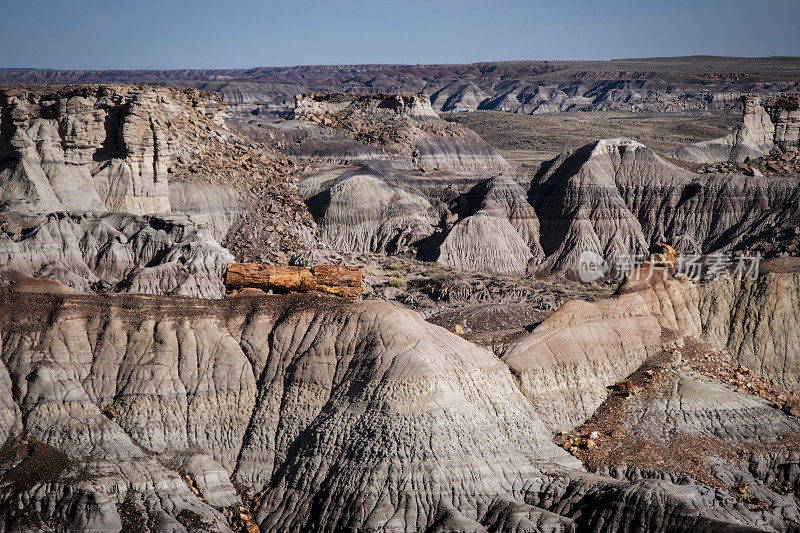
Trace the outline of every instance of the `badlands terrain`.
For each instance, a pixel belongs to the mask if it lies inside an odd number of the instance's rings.
[[[294,95],[303,92],[413,93],[428,96],[436,112],[490,110],[524,114],[536,114],[577,110],[664,112],[688,110],[725,110],[738,107],[738,98],[744,93],[797,91],[800,79],[796,57],[745,58],[706,56],[668,58],[622,59],[607,61],[522,61],[477,63],[465,65],[359,65],[268,67],[245,69],[200,70],[195,69],[135,71],[114,70],[96,71],[74,70],[0,69],[0,82],[9,84],[146,83],[206,89],[218,92],[235,113],[264,117],[276,116],[290,117],[294,106]]]
[[[526,62],[428,66],[373,65],[210,71],[0,71],[0,202],[0,531],[699,531],[799,531],[800,527],[800,121],[798,60],[694,57],[600,62]],[[359,298],[342,298],[309,291],[225,290],[233,262],[312,267],[330,263],[361,269],[364,290]],[[671,253],[696,255],[707,266],[715,256],[732,258],[715,276],[686,276]],[[581,281],[583,253],[603,260],[606,269],[591,283]],[[759,254],[758,275],[736,276],[736,261]],[[638,275],[625,258],[659,253]]]

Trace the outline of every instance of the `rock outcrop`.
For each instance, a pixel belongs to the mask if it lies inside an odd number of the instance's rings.
[[[327,121],[332,125],[334,117],[345,115],[349,118],[360,114],[375,117],[379,120],[385,118],[390,120],[398,116],[406,115],[414,119],[423,119],[439,120],[438,114],[431,108],[429,99],[422,96],[411,94],[368,94],[306,93],[296,95],[294,117],[321,123]]]
[[[793,469],[799,452],[796,440],[800,426],[795,415],[799,344],[794,338],[800,303],[797,298],[798,264],[783,260],[767,262],[765,274],[752,281],[720,280],[698,283],[689,280],[659,279],[626,283],[614,298],[590,303],[575,301],[566,303],[526,337],[509,346],[502,355],[521,389],[550,429],[559,430],[555,440],[593,470],[626,480],[658,479],[685,484],[699,483],[728,493],[743,504],[759,506],[750,525],[767,530],[781,530],[800,516],[793,496],[787,497],[797,486],[797,476],[786,474]]]
[[[198,132],[186,131],[175,132],[176,126],[183,123],[200,122],[199,116],[218,124],[222,121],[223,104],[212,95],[195,91],[175,91],[119,86],[79,86],[52,90],[32,87],[7,87],[0,90],[0,202],[8,208],[25,208],[39,212],[105,210],[138,214],[170,212],[168,170],[175,157],[184,157],[197,147],[198,139],[190,139]]]
[[[30,277],[46,277],[86,292],[135,292],[220,298],[224,295],[223,277],[226,265],[235,260],[230,253],[184,215],[141,216],[118,213],[87,212],[82,214],[53,213],[26,217],[5,216],[0,237],[0,279],[9,283]]]
[[[716,376],[703,373],[703,364],[711,357],[700,342],[688,342],[666,349],[662,355],[650,360],[616,388],[585,425],[556,439],[584,462],[591,470],[608,474],[618,479],[659,479],[685,484],[700,483],[716,491],[727,492],[743,508],[749,508],[753,526],[765,530],[781,530],[798,519],[793,493],[797,478],[791,473],[797,457],[798,420],[746,391],[734,391],[715,380]]]
[[[647,248],[641,224],[626,204],[621,188],[626,185],[623,181],[638,180],[642,184],[652,184],[660,188],[685,175],[678,169],[667,164],[641,144],[623,139],[597,141],[572,153],[563,154],[535,176],[531,188],[531,199],[541,219],[541,242],[547,257],[541,267],[544,272],[565,271],[576,272],[580,254],[589,251],[607,259],[612,272],[616,270],[624,257],[643,253]]]
[[[800,181],[790,176],[749,176],[733,173],[693,173],[668,161],[640,143],[625,139],[604,139],[563,154],[543,166],[532,178],[528,189],[502,174],[483,180],[480,175],[459,175],[440,180],[437,176],[422,176],[369,164],[356,168],[329,168],[308,174],[299,188],[320,228],[322,239],[337,249],[386,253],[411,252],[422,258],[461,268],[502,274],[576,276],[582,253],[590,252],[606,261],[606,276],[621,278],[633,260],[644,258],[651,243],[662,242],[687,255],[756,250],[777,238],[787,242],[771,248],[797,253],[791,244],[800,215]]]
[[[677,280],[656,282],[645,290],[619,295],[611,299],[594,302],[570,301],[550,316],[529,335],[508,347],[502,357],[517,378],[521,389],[537,407],[546,424],[553,429],[570,429],[588,418],[607,397],[607,387],[627,377],[648,358],[661,351],[665,329],[686,335],[699,334],[701,329],[696,290]]]
[[[786,177],[767,178],[732,174],[693,174],[666,161],[640,143],[622,139],[597,141],[572,153],[564,154],[547,165],[533,178],[530,197],[541,224],[541,243],[546,256],[540,267],[541,272],[574,272],[582,251],[590,250],[606,260],[612,274],[628,268],[631,257],[646,254],[649,243],[663,242],[674,247],[678,252],[704,254],[750,249],[768,227],[773,231],[792,227],[800,209],[800,183],[796,178]]]
[[[639,143],[620,139],[599,141],[549,162],[533,177],[530,188],[499,174],[508,165],[470,130],[439,120],[424,97],[409,95],[347,95],[305,94],[297,98],[297,118],[275,131],[286,135],[287,151],[325,145],[326,159],[350,164],[309,171],[299,192],[294,183],[299,169],[293,162],[281,157],[219,125],[221,104],[213,95],[189,90],[85,86],[57,89],[4,88],[2,194],[8,211],[43,214],[68,210],[142,212],[162,208],[186,214],[205,239],[227,246],[239,260],[284,263],[313,255],[317,245],[314,215],[323,242],[336,250],[409,253],[455,267],[516,275],[574,275],[581,252],[590,251],[605,259],[610,275],[625,267],[629,257],[646,252],[648,244],[662,240],[680,252],[708,253],[759,248],[768,234],[791,240],[798,218],[798,187],[792,178],[710,173],[697,175],[667,162]],[[748,100],[744,130],[755,131],[754,105],[764,117],[776,116],[774,147],[795,150],[791,98],[760,103]],[[40,263],[19,275],[46,275]],[[94,278],[74,285],[82,290],[100,286]],[[792,244],[772,246],[776,253],[792,253]],[[296,125],[301,143],[288,142]],[[217,264],[215,258],[200,263]]]
[[[771,235],[798,234],[800,186],[796,178],[689,172],[626,138],[600,140],[544,164],[529,180],[511,179],[506,162],[472,131],[440,121],[426,96],[305,93],[296,99],[294,117],[279,125],[237,124],[238,131],[220,123],[221,101],[195,90],[84,87],[0,89],[0,382],[0,530],[339,531],[786,531],[800,523],[798,461],[800,362],[800,267],[792,258],[767,262],[754,280],[628,279],[610,299],[561,303],[573,292],[548,288],[550,282],[493,275],[573,275],[585,251],[601,258],[611,275],[630,266],[625,259],[648,251],[659,254],[649,266],[674,274],[678,252],[748,251]],[[492,275],[458,275],[435,264],[439,277],[390,277],[407,300],[451,302],[452,334],[411,310],[380,300],[354,301],[362,289],[362,272],[335,266],[230,265],[235,260],[318,263],[317,237],[337,250],[374,259],[370,252],[410,255]],[[450,110],[467,110],[487,103],[525,113],[590,105],[584,92],[496,78],[490,87],[476,79],[427,87]],[[770,117],[772,150],[796,151],[795,117],[765,103],[761,116],[749,108],[740,146],[756,146]],[[494,324],[506,336],[485,342],[496,354],[467,341],[466,318]],[[247,291],[222,299],[227,286],[304,294],[271,295]],[[630,95],[640,83],[621,78],[609,91]],[[256,102],[251,91],[233,96],[243,108]],[[244,138],[242,131],[263,136],[264,144]],[[275,149],[305,160],[305,169]],[[517,300],[516,310],[496,304]],[[648,108],[647,97],[630,105]]]
[[[800,389],[800,341],[798,337],[800,330],[800,278],[796,257],[766,263],[756,280],[721,279],[705,286],[700,298],[699,307],[704,336],[714,348],[726,351],[733,355],[735,362],[751,370],[756,376],[772,381],[788,390]]]
[[[274,125],[280,133],[296,141],[287,145],[287,154],[304,158],[315,157],[330,163],[340,163],[355,160],[392,160],[395,167],[426,171],[462,172],[511,170],[509,164],[487,143],[467,127],[441,120],[432,108],[427,97],[418,95],[308,93],[297,95],[293,120]]]
[[[319,227],[319,238],[335,249],[354,252],[411,253],[423,259],[461,268],[486,272],[526,276],[545,257],[539,241],[540,228],[537,213],[527,200],[528,193],[519,183],[502,175],[489,178],[479,174],[442,177],[410,174],[369,163],[355,168],[334,167],[309,174],[299,187]]]
[[[742,123],[737,131],[727,136],[682,147],[671,152],[672,156],[682,160],[699,163],[741,163],[750,158],[755,159],[768,154],[773,150],[780,152],[797,152],[800,135],[800,97],[796,95],[786,95],[774,97],[762,97],[755,95],[742,96],[743,110]]]
[[[239,297],[215,303],[141,296],[58,296],[19,294],[17,306],[4,305],[2,321],[5,439],[22,438],[62,458],[47,471],[48,483],[1,487],[4,527],[14,527],[20,501],[46,523],[62,520],[73,529],[97,528],[120,529],[117,508],[127,501],[146,523],[160,519],[177,527],[187,509],[219,531],[225,506],[240,504],[230,482],[238,482],[255,493],[268,488],[257,519],[266,530],[311,527],[309,511],[329,498],[328,511],[316,516],[331,528],[388,524],[392,515],[403,508],[409,528],[424,527],[447,515],[479,517],[457,501],[439,502],[441,494],[455,484],[470,483],[483,468],[498,472],[466,490],[487,505],[499,494],[507,494],[504,471],[537,472],[533,462],[518,466],[521,450],[541,460],[575,464],[568,455],[553,446],[505,368],[494,356],[420,319],[414,314],[385,303],[343,304],[321,297]],[[201,493],[195,496],[172,464],[200,465],[188,473]],[[48,329],[31,330],[27,325],[51,313],[57,317]],[[442,477],[438,464],[463,465]],[[16,463],[4,464],[5,479],[13,479]],[[75,481],[79,471],[89,467],[94,475]],[[27,348],[39,338],[43,344],[35,352]],[[363,515],[363,511],[378,507],[384,512]],[[328,466],[301,464],[308,460],[320,461]],[[213,471],[228,472],[211,481]],[[464,436],[451,441],[450,430]]]
[[[755,279],[738,280],[727,278],[703,282],[655,277],[651,279],[626,281],[614,298],[594,302],[572,301],[566,303],[527,336],[506,348],[502,356],[518,380],[521,390],[539,407],[540,415],[552,429],[570,429],[590,416],[606,398],[606,388],[624,379],[650,357],[660,352],[666,344],[682,337],[697,338],[730,355],[733,363],[751,369],[755,376],[775,382],[788,390],[794,390],[800,381],[800,344],[796,340],[800,302],[797,297],[798,275],[797,265],[787,267],[782,260],[768,261],[761,275]]]
[[[527,194],[523,187],[511,179],[500,176],[476,185],[464,197],[463,208],[456,212],[457,221],[449,230],[438,248],[437,262],[470,270],[525,276],[545,257],[540,242],[540,226],[537,214],[527,200]]]
[[[232,131],[223,123],[224,105],[216,94],[198,91],[121,85],[83,86],[60,87],[0,87],[0,205],[3,211],[0,236],[0,282],[6,283],[30,276],[46,276],[84,291],[121,291],[218,297],[224,294],[220,275],[234,256],[221,245],[229,247],[239,258],[288,262],[291,254],[301,255],[316,247],[314,223],[296,192],[293,163]]]
[[[368,163],[353,169],[338,169],[332,174],[325,173],[306,180],[301,186],[309,209],[319,227],[319,238],[336,250],[349,251],[372,251],[384,253],[399,253],[408,250],[433,233],[441,215],[433,201],[416,188],[403,185],[403,175]]]

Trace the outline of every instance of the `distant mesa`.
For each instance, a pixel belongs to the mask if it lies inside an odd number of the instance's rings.
[[[394,93],[417,93],[429,97],[434,110],[444,112],[464,112],[487,110],[524,114],[534,114],[573,111],[682,112],[689,110],[721,111],[739,108],[739,96],[749,93],[791,92],[800,90],[799,59],[791,57],[749,58],[709,56],[617,59],[609,61],[513,61],[439,65],[328,65],[254,68],[250,69],[94,70],[0,69],[0,83],[42,83],[59,84],[82,83],[144,83],[194,87],[218,92],[234,114],[245,119],[256,117],[260,119],[290,118],[298,92]]]

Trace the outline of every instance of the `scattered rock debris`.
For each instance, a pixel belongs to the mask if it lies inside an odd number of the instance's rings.
[[[687,339],[686,345],[680,352],[685,361],[690,364],[692,368],[704,375],[712,378],[733,388],[741,393],[750,394],[765,399],[774,407],[780,409],[793,416],[800,416],[800,391],[788,391],[769,381],[755,376],[748,367],[740,365],[734,365],[728,356],[711,349],[706,345],[694,339]]]
[[[679,479],[727,491],[738,500],[755,508],[763,508],[764,504],[749,491],[746,483],[728,487],[714,476],[712,457],[731,465],[740,465],[757,456],[764,456],[788,450],[800,450],[800,436],[792,432],[785,434],[773,443],[732,442],[717,438],[675,430],[665,439],[653,438],[645,428],[654,421],[642,418],[641,406],[667,397],[676,384],[678,368],[687,368],[728,386],[743,394],[758,396],[770,402],[772,406],[794,416],[800,413],[800,397],[796,391],[786,391],[765,380],[756,378],[748,368],[740,365],[734,366],[726,355],[715,351],[698,340],[687,338],[647,361],[629,377],[609,387],[609,397],[584,424],[572,431],[561,431],[554,435],[554,442],[582,461],[589,471],[609,474],[617,471],[639,476],[667,474]],[[776,482],[776,492],[784,494],[795,490],[791,485]],[[668,415],[662,422],[672,422]]]
[[[698,168],[698,172],[703,173],[738,173],[750,176],[777,176],[796,175],[800,174],[800,152],[787,151],[783,152],[775,150],[771,154],[755,159],[749,157],[742,163],[737,164],[733,163],[716,163],[718,164],[707,163],[702,165]]]

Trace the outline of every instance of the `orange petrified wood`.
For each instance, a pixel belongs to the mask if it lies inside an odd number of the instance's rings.
[[[292,266],[283,266],[249,263],[233,263],[228,265],[225,281],[226,288],[230,291],[235,291],[245,288],[257,288],[266,292],[283,293],[316,291],[347,298],[356,298],[360,296],[363,290],[362,286],[363,274],[359,269],[328,264],[320,265],[311,268]]]

